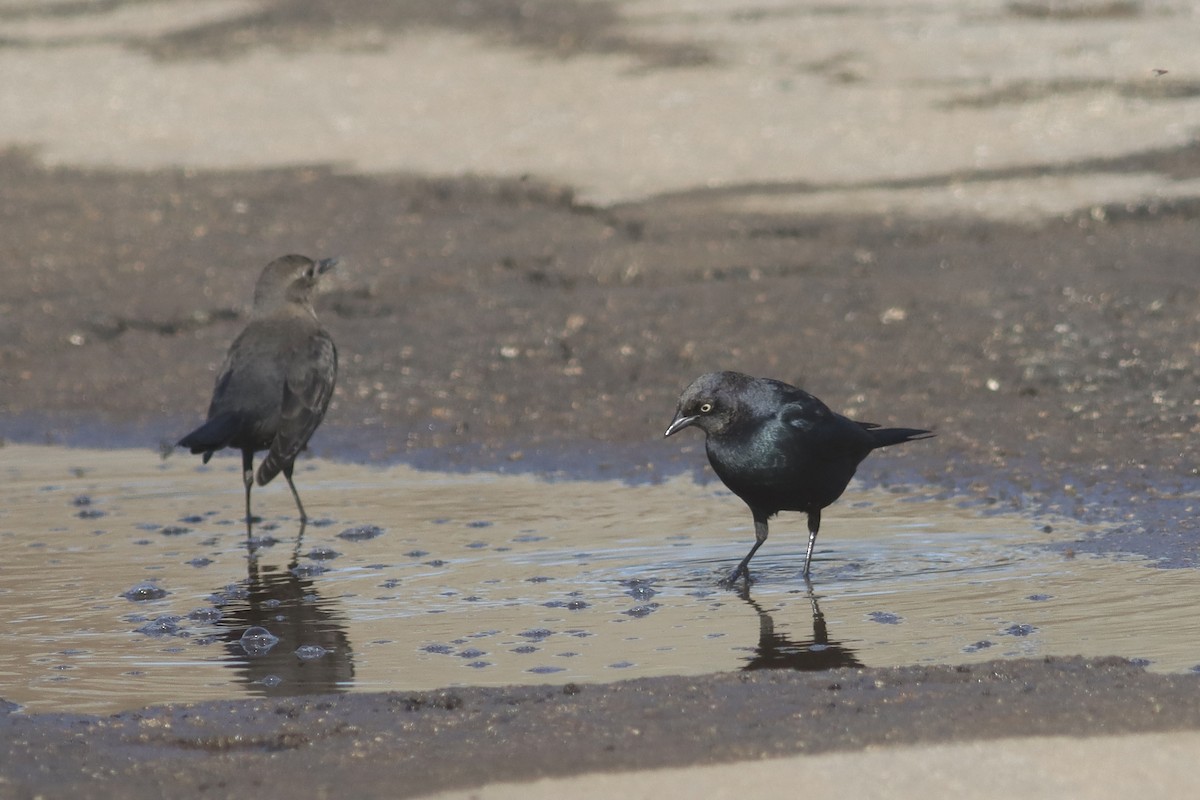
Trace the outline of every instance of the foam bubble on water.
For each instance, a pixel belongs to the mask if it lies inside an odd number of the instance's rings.
[[[254,657],[264,656],[279,642],[279,638],[262,626],[252,626],[245,631],[239,641],[240,644],[247,655]]]
[[[136,632],[155,637],[172,636],[179,635],[181,630],[179,624],[181,618],[177,616],[164,615],[156,618],[135,629]]]
[[[1013,624],[1001,631],[1001,635],[1007,635],[1017,637],[1025,637],[1037,632],[1038,627],[1028,624]]]
[[[371,524],[367,524],[345,529],[336,536],[347,541],[364,541],[376,538],[385,532],[383,528],[379,526]]]
[[[146,581],[137,584],[123,592],[121,596],[133,602],[139,602],[160,599],[168,595],[168,591],[159,586],[154,581]]]
[[[302,645],[296,649],[295,654],[300,660],[305,662],[314,661],[321,658],[326,655],[329,651],[325,648],[319,645]]]
[[[337,551],[327,547],[314,547],[308,552],[307,557],[312,560],[317,561],[326,561],[338,558],[342,554]]]
[[[194,621],[199,622],[213,624],[220,621],[223,616],[223,612],[219,609],[213,606],[203,607],[195,609],[189,613],[188,618]]]

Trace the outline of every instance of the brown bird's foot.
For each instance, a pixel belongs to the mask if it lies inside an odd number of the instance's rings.
[[[303,539],[307,526],[307,522],[305,518],[301,518],[294,547],[289,565],[289,570],[294,569],[299,564],[300,556],[300,551],[302,547]]]

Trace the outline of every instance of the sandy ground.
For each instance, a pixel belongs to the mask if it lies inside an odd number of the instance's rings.
[[[657,444],[679,388],[698,372],[729,367],[800,382],[839,410],[879,422],[936,427],[938,450],[878,460],[862,473],[868,481],[922,480],[1004,511],[1052,510],[1117,527],[1074,547],[1147,554],[1169,567],[1195,565],[1200,298],[1195,279],[1200,57],[1194,45],[1198,6],[1185,2],[692,3],[686,2],[266,2],[0,3],[0,214],[6,234],[0,248],[0,435],[17,440],[131,446],[173,440],[202,414],[214,367],[244,317],[251,281],[263,263],[285,251],[346,257],[337,281],[318,304],[344,355],[338,395],[313,448],[345,458],[640,479],[696,466],[697,453]],[[129,762],[130,718],[82,723],[5,716],[5,788],[29,797],[52,785],[50,765],[81,764],[71,788],[102,797],[121,784],[82,776],[110,773],[150,797],[164,786],[221,792],[293,749],[219,744],[278,711],[252,708],[211,739],[217,756],[182,759],[216,772],[187,785],[163,750]],[[1071,701],[1089,693],[1073,673],[1045,679],[1066,707],[1058,734],[1093,734],[1157,697],[1152,677],[1121,670],[1086,713]],[[638,740],[646,760],[571,761],[553,772],[657,766],[786,754],[766,745],[717,756],[701,747],[675,761],[667,733]],[[420,791],[542,774],[540,744],[481,763],[498,771],[431,770]],[[1024,716],[958,714],[941,741],[1038,733]],[[328,777],[361,776],[363,794],[384,789],[366,776],[393,761],[330,748]],[[1196,728],[1199,717],[1174,705],[1169,723],[1149,716],[1136,730]],[[718,693],[723,716],[751,729],[756,720],[732,692]],[[624,730],[620,718],[594,709],[608,733],[588,732],[593,747]],[[475,753],[467,712],[449,754]],[[970,708],[973,701],[925,698],[930,708]]]
[[[1188,762],[1200,744],[1200,734],[1186,733],[1080,739],[1061,737],[1031,737],[1015,740],[981,741],[922,747],[892,747],[860,753],[843,753],[785,758],[758,763],[755,767],[697,766],[632,773],[604,774],[521,783],[493,784],[482,788],[438,793],[437,798],[491,800],[574,797],[587,800],[617,797],[653,797],[668,791],[716,800],[774,793],[784,786],[803,786],[805,793],[880,798],[954,797],[972,800],[976,798],[1056,798],[1069,797],[1124,798],[1150,787],[1169,792],[1192,785]],[[1146,759],[1131,763],[1131,752]],[[734,769],[738,778],[728,779]]]

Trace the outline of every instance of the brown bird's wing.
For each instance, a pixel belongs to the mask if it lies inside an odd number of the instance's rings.
[[[258,485],[265,485],[297,457],[321,422],[327,410],[335,385],[337,369],[337,352],[331,337],[324,331],[320,331],[310,339],[308,349],[299,351],[288,368],[284,387],[279,427],[268,454],[261,463],[257,475]]]

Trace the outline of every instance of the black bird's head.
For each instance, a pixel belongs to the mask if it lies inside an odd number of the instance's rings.
[[[740,391],[755,379],[737,372],[716,372],[702,375],[691,383],[681,394],[675,416],[665,433],[668,437],[688,426],[700,427],[708,435],[720,435],[730,428],[738,417],[741,408]]]
[[[277,308],[287,302],[310,307],[314,288],[320,276],[338,263],[337,257],[315,261],[304,256],[292,254],[276,259],[266,266],[261,273],[255,288],[254,307],[257,312]]]

